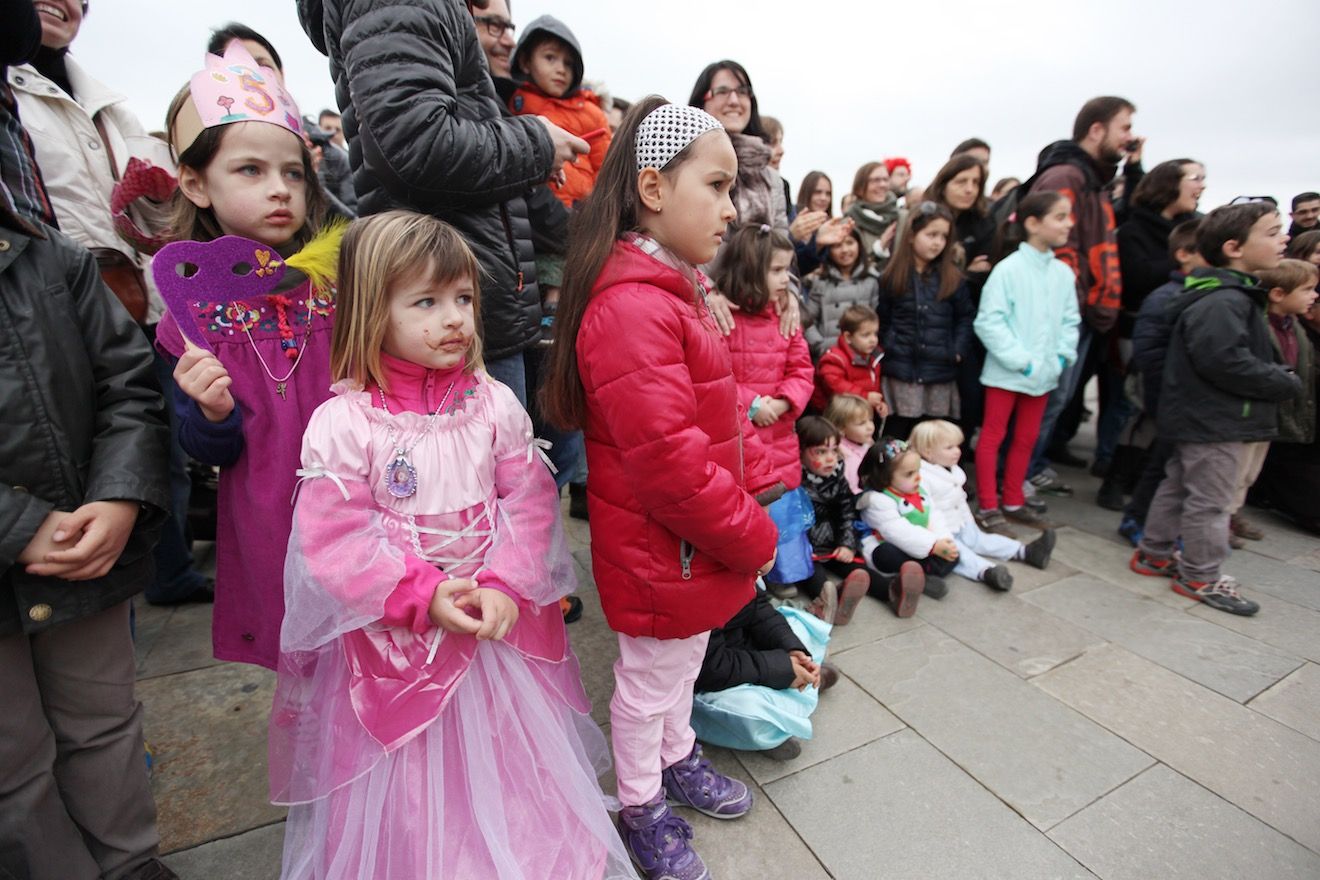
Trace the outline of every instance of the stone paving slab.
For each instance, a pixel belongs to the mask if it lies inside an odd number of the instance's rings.
[[[147,679],[221,665],[223,661],[216,660],[212,653],[211,614],[212,606],[208,604],[191,604],[169,609],[154,609],[168,611],[169,617],[157,636],[139,649],[138,668],[138,679]],[[136,606],[146,606],[146,602],[137,602]]]
[[[765,790],[836,880],[931,880],[935,878],[975,878],[979,880],[1053,880],[1095,877],[914,732],[906,729],[766,786]],[[769,873],[718,875],[735,879],[795,877],[791,872],[775,870]]]
[[[1247,701],[1302,665],[1300,659],[1180,611],[1113,586],[1091,575],[1079,575],[1033,592],[1026,601],[1062,618],[1239,702]],[[1218,610],[1200,608],[1220,617],[1234,617]]]
[[[1104,880],[1239,880],[1250,877],[1265,880],[1313,880],[1320,875],[1320,857],[1209,791],[1163,765],[1157,765],[1048,832],[1052,839]]]
[[[1246,550],[1281,561],[1287,561],[1310,553],[1315,550],[1320,539],[1298,528],[1286,518],[1272,512],[1249,508],[1244,512],[1249,520],[1260,528],[1266,534],[1262,540],[1247,542]]]
[[[1320,743],[1116,645],[1109,645],[1035,679],[1033,684],[1165,763],[1317,853],[1320,848]]]
[[[1016,566],[1013,570],[1015,578],[1014,591],[1002,594],[981,584],[958,578],[950,578],[950,592],[943,600],[921,604],[917,612],[919,617],[1021,677],[1029,678],[1081,654],[1087,649],[1105,643],[1103,639],[1043,610],[1017,594],[1017,576],[1020,571],[1035,571],[1025,566]]]
[[[1308,663],[1251,701],[1249,707],[1320,742],[1320,666]]]
[[[866,595],[857,606],[853,618],[847,626],[832,628],[829,652],[830,658],[837,658],[845,652],[859,646],[869,644],[923,626],[923,622],[915,617],[903,619],[897,617],[886,603]],[[924,599],[920,601],[935,601]]]
[[[1256,616],[1248,617],[1228,614],[1204,605],[1198,605],[1190,610],[1189,614],[1283,652],[1320,663],[1320,612],[1256,593],[1255,597],[1261,603],[1261,609]]]
[[[737,752],[738,760],[758,784],[764,784],[815,765],[901,729],[905,725],[846,676],[840,676],[839,682],[831,689],[820,696],[817,709],[812,715],[813,737],[802,742],[802,754],[790,761],[777,761],[754,752]]]
[[[1255,553],[1250,549],[1234,552],[1222,567],[1224,572],[1232,575],[1239,580],[1246,594],[1265,604],[1269,601],[1260,595],[1271,596],[1316,611],[1320,611],[1320,573]]]
[[[1098,536],[1069,528],[1060,530],[1055,556],[1081,572],[1095,577],[1166,606],[1182,611],[1194,605],[1195,601],[1178,595],[1171,590],[1167,579],[1142,576],[1130,570],[1128,563],[1132,554],[1131,547],[1119,547]]]
[[[212,841],[196,847],[164,856],[163,861],[183,880],[279,880],[285,823],[279,822],[237,835]]]
[[[852,651],[839,661],[844,671],[909,726],[1042,831],[1049,828],[1153,764],[1149,756],[1000,667],[952,639],[928,627]]]
[[[266,752],[268,719],[276,676],[267,670],[250,665],[224,664],[179,675],[164,676],[138,682],[137,696],[145,705],[144,735],[154,752],[152,787],[158,807],[158,825],[163,853],[192,847],[218,837],[227,837],[281,820],[286,811],[269,803]]]

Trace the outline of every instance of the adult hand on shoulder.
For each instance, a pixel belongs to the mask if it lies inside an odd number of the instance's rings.
[[[232,384],[232,379],[225,368],[213,353],[189,344],[172,373],[176,383],[187,396],[196,402],[203,415],[211,422],[221,422],[234,410],[235,402],[229,389]]]
[[[552,175],[559,170],[564,163],[573,163],[577,155],[589,153],[590,149],[588,142],[574,135],[560,127],[544,116],[536,116],[544,124],[551,138],[554,150],[554,156],[552,166]]]
[[[729,336],[732,332],[734,324],[733,319],[733,311],[739,308],[715,289],[707,293],[706,303],[720,333],[725,336]]]
[[[791,293],[785,298],[777,298],[772,301],[774,307],[780,318],[779,327],[781,335],[786,338],[791,338],[801,330],[801,309],[798,296]]]
[[[479,640],[502,640],[518,620],[519,609],[511,597],[499,590],[488,588],[478,588],[459,597],[454,604],[458,608],[464,611],[476,611],[480,618],[480,625],[475,634]]]
[[[474,634],[481,628],[482,622],[470,616],[457,605],[457,601],[476,589],[476,581],[469,578],[452,578],[441,582],[436,588],[428,609],[428,614],[433,624],[448,632]]]
[[[789,228],[790,237],[795,241],[803,243],[808,242],[813,234],[817,232],[828,219],[828,215],[823,211],[809,211],[799,213]]]
[[[77,539],[72,547],[46,552],[41,560],[28,565],[26,571],[32,575],[52,576],[71,581],[90,580],[104,576],[119,558],[135,524],[140,507],[137,502],[115,500],[90,502],[63,516],[50,537],[56,544]]]

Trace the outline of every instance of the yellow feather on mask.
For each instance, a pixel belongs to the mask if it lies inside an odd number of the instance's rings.
[[[333,287],[337,278],[339,248],[348,225],[344,220],[337,220],[328,224],[299,251],[285,260],[285,265],[301,272],[311,281],[313,288],[325,290]]]

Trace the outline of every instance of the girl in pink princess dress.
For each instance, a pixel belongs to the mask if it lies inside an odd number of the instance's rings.
[[[483,373],[476,327],[478,265],[454,229],[428,216],[396,211],[354,222],[342,242],[336,323],[331,347],[332,397],[315,411],[303,439],[301,481],[285,570],[285,616],[270,733],[271,800],[289,806],[282,877],[324,880],[458,878],[589,880],[635,877],[596,780],[609,764],[604,738],[594,724],[556,600],[576,588],[551,474],[538,458],[529,418],[509,389]]]

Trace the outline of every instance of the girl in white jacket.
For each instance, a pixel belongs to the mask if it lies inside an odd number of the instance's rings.
[[[958,554],[953,572],[968,579],[980,581],[997,590],[1006,591],[1012,588],[1012,574],[1006,566],[989,563],[982,555],[997,560],[1020,560],[1042,570],[1049,564],[1056,538],[1053,529],[1046,529],[1038,539],[1028,544],[994,533],[982,531],[975,522],[965,492],[966,475],[958,464],[964,435],[958,426],[948,421],[935,419],[918,423],[911,432],[911,447],[921,458],[920,472],[921,484],[930,500],[932,515],[938,518],[942,528],[950,529]]]

